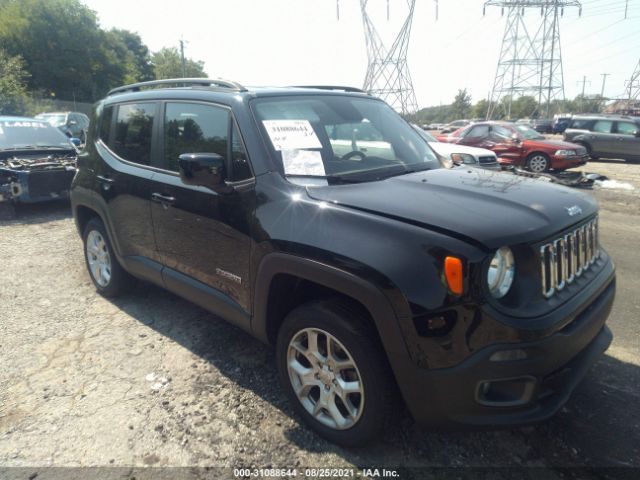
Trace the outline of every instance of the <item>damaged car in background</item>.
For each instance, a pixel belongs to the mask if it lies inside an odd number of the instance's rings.
[[[0,217],[13,217],[16,204],[35,203],[68,197],[70,185],[75,174],[78,150],[60,130],[43,121],[30,118],[0,116]]]

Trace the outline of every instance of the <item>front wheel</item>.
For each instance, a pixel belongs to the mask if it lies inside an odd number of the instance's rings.
[[[550,161],[549,157],[545,154],[541,153],[533,153],[528,157],[527,162],[527,169],[534,173],[542,173],[548,171],[550,167]]]
[[[396,386],[373,327],[358,311],[335,299],[302,305],[292,311],[286,318],[279,332],[277,347],[277,361],[280,380],[294,407],[309,426],[329,441],[344,446],[360,446],[376,438],[392,415]]]

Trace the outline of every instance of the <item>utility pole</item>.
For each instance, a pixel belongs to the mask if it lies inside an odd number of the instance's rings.
[[[585,88],[587,81],[589,84],[591,83],[590,81],[588,82],[587,79],[586,74],[583,78],[582,82],[578,81],[578,86],[581,82],[582,84],[582,93],[581,95],[584,100],[585,94]]]
[[[608,73],[604,73],[600,75],[603,77],[601,93],[601,97],[604,98],[604,94],[606,79],[610,74]]]
[[[181,39],[180,42],[181,61],[182,65],[182,78],[186,78],[186,64],[184,52],[184,40]]]

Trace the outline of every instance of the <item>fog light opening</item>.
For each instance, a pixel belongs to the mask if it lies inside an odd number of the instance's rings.
[[[506,350],[498,351],[492,354],[489,361],[498,362],[503,362],[510,361],[523,360],[527,358],[527,354],[524,350],[520,349],[515,349],[511,350]]]
[[[488,406],[504,407],[517,406],[525,404],[531,400],[537,380],[533,377],[527,376],[510,379],[491,380],[479,382],[476,391],[476,399],[478,403]]]

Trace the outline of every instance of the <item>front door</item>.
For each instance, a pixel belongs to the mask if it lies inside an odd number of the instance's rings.
[[[166,268],[162,275],[168,288],[171,281],[187,282],[196,289],[203,285],[215,290],[214,294],[250,313],[250,261],[251,243],[249,227],[255,208],[255,195],[252,185],[252,177],[245,152],[229,108],[210,104],[182,102],[166,102],[164,106],[160,149],[163,153],[162,171],[154,174],[151,196],[152,202],[151,209],[158,251]],[[179,177],[178,158],[182,153],[216,153],[226,158],[229,187],[222,194],[206,188],[184,185]]]

